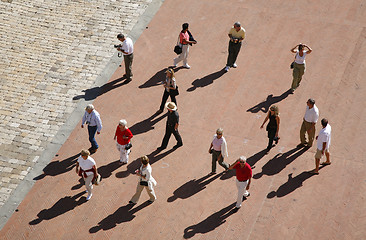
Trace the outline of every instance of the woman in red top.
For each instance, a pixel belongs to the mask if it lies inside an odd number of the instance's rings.
[[[252,170],[250,166],[246,161],[246,157],[242,156],[240,156],[238,160],[232,164],[230,165],[229,169],[235,169],[236,171],[236,183],[238,190],[238,196],[237,198],[236,209],[239,209],[243,200],[243,196],[246,197],[250,196],[249,189],[251,181],[252,174]]]
[[[179,43],[182,48],[182,52],[178,57],[174,59],[174,67],[176,67],[179,62],[182,61],[183,61],[183,67],[189,69],[190,69],[190,67],[187,62],[188,55],[189,49],[189,45],[195,44],[198,42],[193,39],[193,36],[191,40],[190,37],[189,31],[188,29],[189,25],[188,23],[184,23],[182,26],[182,31],[180,32],[179,39]]]
[[[128,146],[130,142],[130,140],[133,136],[131,132],[127,127],[127,122],[125,119],[121,119],[123,120],[120,120],[115,133],[114,140],[118,139],[117,140],[116,147],[117,145],[117,150],[120,151],[120,162],[123,163],[128,163],[129,156],[130,150],[130,146]]]

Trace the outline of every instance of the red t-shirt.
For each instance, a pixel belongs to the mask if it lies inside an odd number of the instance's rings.
[[[247,163],[246,162],[243,168],[240,167],[240,163],[239,162],[232,168],[235,169],[236,169],[236,176],[239,182],[240,181],[245,181],[251,178],[252,176],[252,170],[249,164]]]
[[[124,145],[130,142],[130,140],[133,136],[130,130],[127,127],[123,132],[119,127],[118,125],[116,131],[115,135],[117,136],[117,141],[120,145]],[[123,139],[123,135],[124,136],[128,137],[128,139]]]
[[[179,36],[180,38],[180,43],[183,44],[183,39],[186,39],[184,40],[189,41],[189,36],[188,32],[181,32]]]

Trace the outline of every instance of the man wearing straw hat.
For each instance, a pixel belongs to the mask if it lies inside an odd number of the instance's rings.
[[[168,109],[166,128],[165,134],[162,142],[161,146],[157,148],[158,152],[166,148],[168,144],[171,135],[172,133],[177,141],[177,144],[172,148],[178,148],[182,146],[183,144],[182,139],[178,131],[179,121],[179,115],[177,111],[177,106],[172,102],[168,102],[166,105],[167,111]]]

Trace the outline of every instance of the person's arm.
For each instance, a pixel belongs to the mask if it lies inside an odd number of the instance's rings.
[[[78,175],[79,171],[79,164],[80,163],[76,162],[76,172]]]
[[[99,114],[95,114],[97,126],[97,134],[100,134],[100,132],[102,128],[102,122]]]
[[[126,127],[125,135],[123,137],[125,140],[130,139],[133,137],[132,132],[127,128]]]
[[[213,146],[213,144],[211,142],[208,152],[210,153],[211,150]]]
[[[305,53],[307,54],[310,54],[312,51],[312,49],[308,46],[304,44],[304,48],[305,47],[309,50]]]
[[[116,140],[117,136],[118,128],[120,127],[117,126],[114,137],[114,140]]]
[[[169,89],[173,89],[172,90],[176,89],[176,82],[174,78],[172,78],[171,80],[170,78],[170,83],[172,84],[169,85]]]
[[[176,132],[177,130],[179,125],[180,124],[176,123],[174,129]]]
[[[251,178],[250,177],[247,185],[246,190],[249,190],[251,182]]]
[[[277,124],[277,128],[276,132],[275,137],[278,137],[280,122],[280,118],[281,117],[277,116],[276,117],[277,122],[276,120]]]
[[[294,50],[299,46],[299,44],[297,45],[290,50],[292,53],[296,53],[298,51]]]
[[[268,113],[262,124],[260,128],[262,129],[264,125],[269,118],[270,111],[269,113],[268,111]]]
[[[85,127],[84,126],[84,124],[86,120],[86,111],[83,116],[82,121],[81,128]]]
[[[232,164],[229,166],[228,170],[232,170],[235,166],[237,163],[238,165],[239,160],[240,159],[237,160]]]
[[[97,169],[95,164],[92,168],[94,176],[92,180],[93,182],[96,178],[97,179],[98,174],[97,173]]]

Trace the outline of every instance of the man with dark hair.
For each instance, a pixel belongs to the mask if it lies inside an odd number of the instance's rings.
[[[189,25],[188,23],[184,23],[182,26],[182,30],[179,35],[179,44],[182,48],[182,52],[178,57],[174,59],[174,63],[173,64],[175,68],[179,62],[183,60],[183,67],[190,69],[190,67],[187,62],[188,55],[189,51],[189,45],[196,44],[197,42],[190,33],[188,29]]]
[[[329,149],[331,141],[331,127],[328,123],[328,121],[325,117],[321,120],[321,124],[323,128],[321,129],[318,136],[316,137],[317,141],[317,151],[315,155],[315,162],[316,166],[314,170],[311,172],[314,174],[319,174],[319,170],[320,160],[324,154],[325,152],[326,157],[326,161],[321,164],[324,165],[329,165],[331,164],[330,157]]]
[[[133,42],[130,38],[124,36],[124,34],[118,34],[117,37],[118,40],[122,42],[122,43],[121,47],[118,47],[117,50],[123,53],[125,66],[125,76],[127,80],[126,81],[128,82],[132,81],[132,76],[133,76],[132,72],[133,52],[134,51]]]
[[[304,146],[310,147],[312,146],[315,134],[315,125],[318,120],[319,116],[319,111],[316,105],[315,104],[315,100],[310,98],[309,100],[308,98],[307,104],[306,111],[304,116],[302,125],[300,131],[300,139],[301,143],[297,146],[300,147],[306,147]],[[306,138],[305,134],[308,133],[308,142],[306,142]]]
[[[226,72],[229,71],[230,67],[236,68],[237,67],[236,60],[238,55],[241,48],[242,42],[244,40],[245,36],[245,29],[241,26],[240,22],[235,22],[234,25],[229,32],[228,35],[230,39],[229,43],[228,52],[229,52],[225,69]]]

